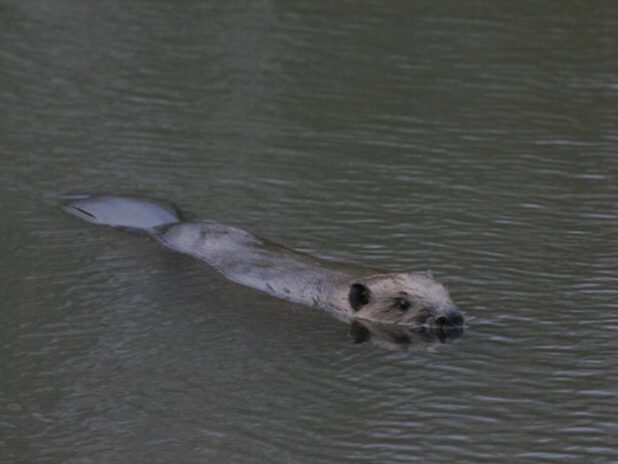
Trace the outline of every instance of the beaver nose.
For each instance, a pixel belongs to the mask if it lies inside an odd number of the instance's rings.
[[[434,324],[437,328],[441,329],[445,329],[462,327],[464,322],[464,318],[459,310],[455,309],[456,310],[450,310],[445,314],[440,316],[435,319]]]

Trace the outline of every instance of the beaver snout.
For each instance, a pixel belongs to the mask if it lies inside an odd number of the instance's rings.
[[[440,316],[436,317],[432,325],[436,328],[441,330],[445,330],[461,328],[464,323],[464,319],[462,314],[458,309],[453,309]]]

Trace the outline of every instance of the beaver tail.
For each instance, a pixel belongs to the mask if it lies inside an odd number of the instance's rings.
[[[137,196],[131,196],[108,194],[71,193],[59,196],[59,200],[66,212],[92,223],[116,227],[135,229],[153,233],[155,228],[162,226],[183,222],[187,215],[172,203],[160,200]]]

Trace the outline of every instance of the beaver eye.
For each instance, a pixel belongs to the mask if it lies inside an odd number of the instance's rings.
[[[410,307],[410,303],[408,300],[402,299],[398,299],[396,303],[397,308],[402,311],[407,311]]]

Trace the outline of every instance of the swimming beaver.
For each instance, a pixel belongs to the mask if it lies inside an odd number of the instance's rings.
[[[144,197],[107,194],[80,194],[65,194],[59,198],[66,211],[87,221],[108,226],[143,230],[167,247],[203,260],[232,281],[293,302],[326,310],[340,317],[385,323],[444,330],[457,329],[463,327],[464,317],[452,301],[446,289],[429,275],[410,273],[385,273],[363,267],[336,263],[316,258],[284,247],[237,228],[198,218],[181,210],[171,203]]]

